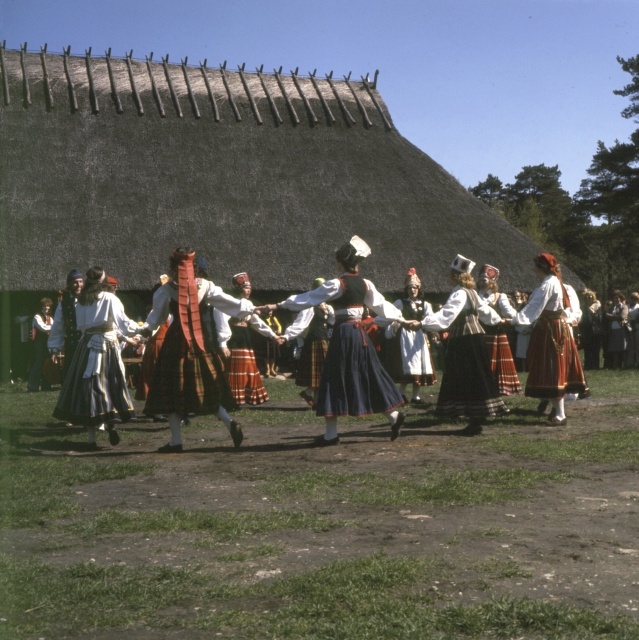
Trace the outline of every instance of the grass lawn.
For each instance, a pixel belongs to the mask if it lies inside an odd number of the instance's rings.
[[[430,406],[410,411],[400,440],[389,443],[383,417],[339,421],[347,446],[318,450],[304,444],[323,428],[320,420],[304,408],[291,381],[267,380],[271,406],[238,413],[248,435],[241,451],[233,451],[224,428],[210,416],[196,420],[186,430],[193,454],[160,457],[153,452],[165,434],[150,423],[121,428],[121,447],[89,454],[82,451],[83,431],[60,426],[50,417],[56,393],[29,394],[12,386],[0,387],[0,638],[165,638],[170,630],[185,637],[361,639],[412,638],[639,639],[639,617],[631,608],[639,599],[636,540],[613,541],[628,555],[617,558],[629,577],[589,599],[575,586],[578,577],[595,573],[585,559],[602,574],[614,553],[612,532],[637,523],[631,494],[607,524],[589,500],[612,500],[599,484],[593,497],[581,494],[597,479],[636,482],[639,456],[639,371],[589,373],[594,399],[568,405],[572,429],[550,431],[539,423],[534,401],[521,397],[507,399],[512,415],[494,422],[480,438],[453,438],[460,424],[439,424]],[[583,505],[592,509],[592,524],[603,528],[590,534],[569,523],[564,537],[560,520],[582,523]],[[570,534],[577,537],[572,561],[551,554]],[[547,588],[554,565],[564,587]],[[544,531],[552,525],[559,533],[553,538]]]

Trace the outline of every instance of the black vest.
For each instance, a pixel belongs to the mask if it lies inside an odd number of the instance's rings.
[[[364,306],[364,298],[368,290],[363,278],[357,274],[344,274],[340,279],[343,290],[341,297],[330,302],[336,311],[354,307],[360,307]]]

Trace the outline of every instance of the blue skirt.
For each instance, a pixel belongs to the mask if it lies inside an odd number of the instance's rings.
[[[75,351],[73,358],[63,382],[53,416],[60,420],[83,426],[97,426],[104,423],[127,422],[136,414],[128,389],[125,372],[117,342],[108,342],[102,357],[99,371],[89,377],[84,377],[90,354],[88,343],[91,335],[83,336]]]
[[[380,362],[375,349],[361,322],[343,322],[335,326],[331,337],[321,378],[318,393],[316,415],[325,417],[352,416],[362,416],[391,411],[403,404],[403,400],[393,381]]]

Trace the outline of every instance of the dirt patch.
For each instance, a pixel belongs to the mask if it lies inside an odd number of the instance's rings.
[[[325,531],[287,530],[209,545],[202,544],[202,536],[193,533],[103,536],[98,539],[73,539],[44,523],[40,530],[5,532],[3,549],[14,556],[35,556],[58,567],[91,560],[101,564],[122,563],[133,566],[166,565],[174,567],[204,565],[219,575],[249,582],[300,573],[336,560],[363,557],[380,551],[390,556],[433,557],[445,566],[446,581],[429,586],[453,601],[469,604],[500,596],[542,598],[639,617],[639,464],[625,468],[606,464],[575,465],[513,459],[480,446],[482,441],[507,433],[562,440],[600,430],[638,428],[639,417],[633,414],[605,420],[605,402],[593,400],[570,405],[568,427],[518,424],[517,414],[485,427],[482,436],[459,437],[462,427],[437,427],[429,407],[411,410],[399,440],[390,443],[388,426],[380,416],[342,427],[339,447],[312,448],[309,441],[322,430],[321,420],[312,427],[299,424],[297,407],[285,405],[270,408],[292,408],[287,426],[260,426],[260,410],[246,410],[240,415],[247,436],[241,449],[234,451],[227,433],[220,429],[204,432],[185,429],[185,454],[164,456],[148,451],[166,442],[166,431],[145,423],[123,428],[131,433],[118,448],[84,455],[99,459],[131,459],[158,462],[155,475],[74,487],[74,492],[87,517],[107,508],[136,512],[171,508],[215,512],[265,513],[272,509],[301,509],[354,524]],[[324,501],[301,505],[295,497],[274,502],[267,493],[265,476],[328,469],[353,473],[365,472],[396,478],[416,478],[426,466],[447,471],[459,469],[501,469],[515,466],[544,471],[569,471],[576,474],[568,483],[546,483],[526,492],[527,497],[496,506],[469,507],[428,505],[417,508],[374,507]],[[268,543],[276,546],[278,553],[237,563],[227,561],[230,554]],[[505,567],[516,567],[506,576]]]

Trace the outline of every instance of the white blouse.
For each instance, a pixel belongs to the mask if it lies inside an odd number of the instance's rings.
[[[278,305],[282,308],[292,311],[302,311],[307,308],[316,306],[322,303],[338,299],[343,293],[343,288],[339,278],[328,280],[314,290],[291,296]],[[367,286],[367,291],[364,298],[364,304],[376,314],[385,318],[393,320],[402,320],[402,313],[381,295],[370,280],[363,279]],[[361,318],[363,311],[363,307],[354,307],[346,309],[335,310],[336,317],[346,317]]]
[[[544,310],[555,312],[563,310],[563,292],[560,281],[556,276],[549,274],[531,294],[527,304],[516,315],[510,322],[514,325],[531,325],[538,319]]]
[[[439,311],[425,316],[422,322],[422,328],[427,331],[444,331],[448,329],[463,310],[472,308],[472,302],[468,294],[466,289],[458,285],[453,290],[445,304]],[[484,324],[490,326],[496,325],[501,322],[501,318],[497,312],[482,298],[478,297],[478,306],[477,311],[479,320]]]
[[[487,301],[491,305],[496,303],[496,309],[503,318],[511,319],[518,313],[511,304],[510,301],[505,293],[494,293],[491,291],[479,291],[478,293],[480,298]]]

